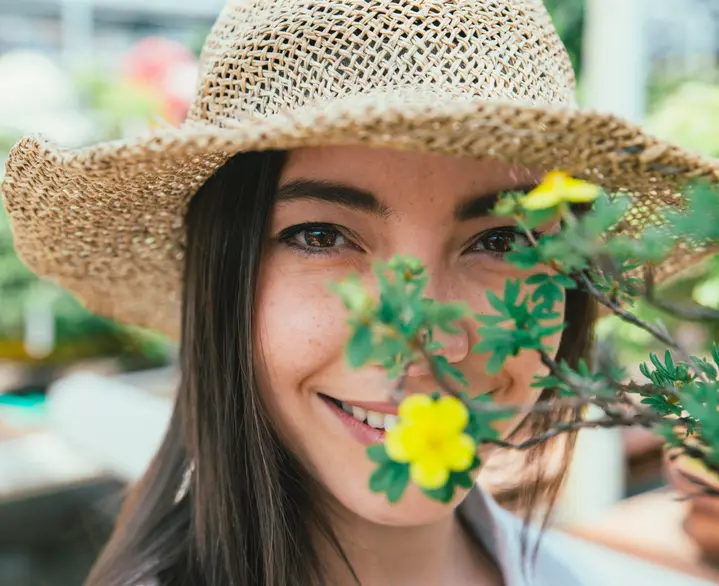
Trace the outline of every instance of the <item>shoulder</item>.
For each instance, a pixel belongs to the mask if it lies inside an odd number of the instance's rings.
[[[587,560],[572,554],[572,548],[567,546],[571,538],[548,530],[541,534],[534,528],[526,527],[523,521],[513,514],[499,506],[492,497],[481,490],[477,489],[471,492],[462,506],[461,513],[468,525],[493,557],[503,573],[506,586],[597,586]],[[536,561],[533,555],[538,542]],[[522,549],[522,543],[526,543],[526,554]]]

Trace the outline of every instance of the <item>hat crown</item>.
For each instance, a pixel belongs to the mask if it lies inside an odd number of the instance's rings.
[[[222,11],[205,44],[196,99],[188,120],[224,128],[232,119],[268,115],[347,96],[377,92],[411,90],[537,105],[574,106],[575,77],[569,58],[542,0],[230,0]]]

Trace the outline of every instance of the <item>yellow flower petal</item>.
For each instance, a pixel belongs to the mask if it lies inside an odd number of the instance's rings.
[[[442,455],[445,463],[451,471],[460,472],[469,469],[474,460],[476,452],[476,444],[472,438],[467,434],[463,434],[452,438],[443,444],[442,449]]]
[[[464,431],[469,419],[469,414],[466,407],[458,398],[451,396],[442,396],[434,405],[436,424],[443,431],[448,434],[455,434]]]
[[[438,453],[430,451],[421,459],[414,462],[410,465],[410,476],[413,482],[422,488],[430,490],[437,489],[445,485],[449,478],[449,470],[442,460]]]
[[[411,394],[401,402],[398,409],[399,420],[406,424],[424,422],[430,414],[431,406],[433,402],[431,397],[425,394]]]
[[[594,201],[599,195],[601,191],[601,188],[590,183],[575,179],[571,179],[564,184],[562,191],[562,197],[564,201],[575,203],[588,203]]]
[[[408,440],[407,427],[401,424],[397,424],[394,428],[386,432],[384,443],[387,454],[393,461],[404,463],[410,461],[411,457],[410,450],[407,449],[410,442]]]
[[[541,185],[518,200],[522,207],[528,210],[537,210],[551,208],[561,203],[562,201],[557,192],[547,189],[542,186]]]
[[[576,179],[563,171],[552,171],[546,175],[542,183],[519,200],[520,204],[526,209],[531,210],[547,209],[558,205],[563,202],[578,203],[588,203],[595,200],[601,192],[601,188],[588,182]]]

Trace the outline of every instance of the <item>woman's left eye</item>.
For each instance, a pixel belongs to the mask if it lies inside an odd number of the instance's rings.
[[[510,227],[504,227],[490,230],[488,230],[482,233],[475,238],[467,250],[469,252],[485,252],[500,257],[512,251],[512,246],[531,246],[530,241],[526,234]]]

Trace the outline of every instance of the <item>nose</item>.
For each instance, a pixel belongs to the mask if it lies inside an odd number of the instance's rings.
[[[434,254],[414,255],[423,259],[429,279],[424,293],[425,297],[431,298],[439,302],[455,302],[462,298],[456,288],[455,279],[440,256]],[[454,333],[445,332],[436,326],[433,330],[433,340],[441,345],[440,349],[433,352],[433,354],[442,356],[451,364],[458,364],[465,360],[470,352],[471,344],[470,334],[471,324],[469,320],[463,319],[453,324],[458,331]],[[411,365],[407,373],[411,377],[419,377],[431,375],[431,370],[426,361],[423,360]]]
[[[449,363],[454,364],[460,363],[467,357],[470,350],[470,343],[467,329],[462,324],[457,324],[460,330],[458,333],[452,334],[442,331],[438,329],[433,332],[433,340],[441,343],[441,348],[432,354],[443,356]],[[432,374],[429,366],[425,360],[411,365],[408,371],[408,376],[413,377],[427,376]]]

